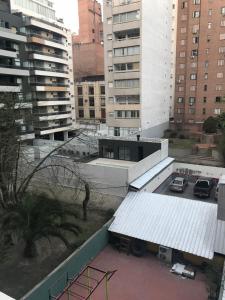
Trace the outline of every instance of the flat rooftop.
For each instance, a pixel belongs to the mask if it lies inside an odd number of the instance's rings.
[[[98,158],[96,159],[91,161],[86,164],[92,165],[107,166],[112,166],[116,168],[119,168],[128,169],[133,166],[137,164],[139,162],[127,161],[123,160],[119,160],[103,158]]]
[[[153,255],[149,254],[144,257],[140,258],[129,255],[129,256],[124,253],[120,253],[112,248],[111,246],[108,246],[92,261],[91,266],[107,271],[118,270],[109,281],[108,295],[110,300],[148,300],[152,299],[157,300],[206,300],[208,296],[206,280],[204,274],[197,270],[195,280],[188,279],[184,279],[179,276],[170,273],[170,267],[169,267],[160,261]],[[96,290],[91,297],[92,300],[105,300],[105,283],[102,283]],[[68,295],[64,295],[58,300],[67,300]],[[72,291],[76,292],[75,286]]]

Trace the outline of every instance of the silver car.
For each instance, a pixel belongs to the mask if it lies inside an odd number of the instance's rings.
[[[176,177],[170,184],[169,189],[170,187],[170,191],[177,192],[184,192],[184,191],[188,184],[188,182],[185,178],[181,177]]]

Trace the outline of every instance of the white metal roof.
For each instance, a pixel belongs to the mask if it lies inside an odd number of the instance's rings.
[[[214,246],[216,233],[217,219],[217,205],[204,202],[171,196],[143,192],[133,193],[128,194],[115,214],[115,218],[109,229],[109,231],[140,239],[165,246],[210,259],[214,257]]]
[[[14,299],[6,295],[1,292],[0,293],[0,299],[3,300],[14,300]]]
[[[131,186],[137,189],[141,189],[144,186],[151,180],[156,176],[163,170],[171,164],[174,160],[174,158],[171,158],[169,157],[165,159],[152,168],[137,179],[131,183],[130,182],[130,186]]]
[[[215,244],[215,252],[219,253],[220,254],[225,255],[225,221],[219,220],[218,220],[217,224],[217,228]]]

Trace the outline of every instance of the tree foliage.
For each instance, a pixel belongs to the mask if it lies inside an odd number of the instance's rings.
[[[73,210],[68,208],[60,202],[54,199],[50,199],[44,195],[36,196],[32,195],[28,195],[19,202],[17,204],[7,208],[1,216],[1,229],[8,234],[15,234],[18,238],[23,240],[25,244],[24,251],[24,255],[27,257],[34,257],[36,254],[36,246],[35,242],[42,238],[48,239],[53,236],[62,240],[66,247],[70,247],[70,244],[65,235],[65,232],[70,232],[76,236],[80,233],[81,229],[75,222],[71,222],[68,217],[72,216],[75,221],[77,217]]]
[[[205,133],[215,133],[217,132],[218,120],[215,118],[211,116],[212,117],[207,118],[204,122],[203,127],[203,131],[204,129]]]

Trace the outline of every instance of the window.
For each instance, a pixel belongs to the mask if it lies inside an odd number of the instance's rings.
[[[180,114],[184,113],[184,109],[180,108],[178,108],[177,111],[178,114]]]
[[[114,157],[114,151],[112,146],[103,146],[102,149],[103,158],[113,159]]]
[[[223,78],[223,73],[221,72],[222,73],[217,73],[217,78]]]
[[[221,114],[221,109],[217,108],[214,110],[214,114],[219,115]]]
[[[185,76],[183,75],[179,75],[178,80],[179,81],[183,81],[185,78]]]
[[[117,95],[119,96],[115,96],[115,102],[119,104],[139,104],[140,102],[140,95],[127,95],[129,96],[121,95]]]
[[[114,136],[120,136],[120,128],[118,127],[114,127]]]
[[[223,85],[216,85],[216,91],[219,91],[223,90]]]
[[[113,72],[113,67],[112,66],[108,66],[108,72]]]
[[[193,44],[195,44],[199,43],[199,37],[193,37]]]
[[[207,85],[205,84],[203,88],[204,91],[207,91]]]
[[[225,7],[222,7],[221,10],[221,14],[224,15],[225,15]]]
[[[198,56],[198,51],[199,50],[195,49],[191,51],[191,56],[193,57]]]
[[[89,106],[94,106],[95,104],[94,97],[89,97]]]
[[[138,10],[135,11],[127,12],[119,14],[113,15],[113,23],[115,23],[113,24],[126,22],[138,20],[140,19],[140,11]]]
[[[140,54],[140,46],[130,46],[132,47],[116,48],[114,50],[114,56],[123,56],[136,55]]]
[[[126,79],[128,80],[124,79],[126,80],[116,80],[114,81],[115,87],[116,88],[138,88],[139,86],[139,79]]]
[[[197,62],[192,62],[191,64],[191,68],[196,68],[197,66]]]
[[[78,106],[83,106],[83,98],[78,98]]]
[[[190,77],[191,80],[197,80],[197,74],[193,73],[195,74],[191,74]]]
[[[83,93],[83,89],[80,85],[77,89],[78,95],[82,95]]]
[[[212,14],[212,9],[209,9],[208,12],[208,16],[211,16]]]
[[[128,147],[122,146],[120,147],[119,148],[119,160],[124,160],[129,161],[130,159],[130,149]]]
[[[177,99],[177,103],[183,103],[184,102],[184,98],[182,97],[178,97]]]
[[[114,33],[115,39],[116,40],[120,41],[121,40],[130,39],[139,38],[140,36],[140,29],[138,28],[134,29],[131,29],[126,31],[122,31],[116,32]]]
[[[105,95],[105,86],[100,86],[100,91],[101,95]]]
[[[193,0],[193,4],[198,5],[200,5],[200,0]]]
[[[225,53],[225,47],[219,47],[219,53]]]
[[[221,27],[225,27],[225,20],[221,20],[220,25]]]
[[[78,114],[79,112],[79,118],[84,118],[84,110],[79,110]]]
[[[95,110],[89,110],[90,119],[91,118],[95,118]]]
[[[209,61],[205,61],[204,64],[205,68],[208,68],[209,66]]]
[[[186,40],[181,40],[180,42],[180,46],[181,44],[182,46],[186,44]]]
[[[183,52],[180,52],[180,57],[185,57],[185,54],[187,53]]]
[[[112,24],[112,18],[110,17],[111,18],[107,18],[107,24]]]
[[[195,114],[195,108],[189,108],[189,114]]]
[[[185,68],[185,64],[179,64],[179,67],[180,69],[184,69]]]
[[[112,40],[112,34],[108,34],[107,36],[107,40]]]
[[[196,99],[194,98],[196,97],[189,97],[189,104],[192,105],[194,104]]]
[[[112,51],[110,49],[108,52],[108,57],[111,58],[112,56]]]
[[[206,54],[209,54],[209,48],[206,48],[205,51]]]
[[[194,11],[192,15],[194,19],[195,18],[199,18],[200,16],[200,11]]]
[[[220,40],[225,40],[225,33],[221,33],[223,34],[220,34]]]
[[[198,24],[194,24],[196,25],[193,25],[192,30],[193,34],[194,34],[198,33],[199,29],[199,25]]]
[[[218,66],[224,66],[224,59],[220,60],[218,60]]]
[[[202,114],[205,115],[206,113],[206,108],[203,108],[202,110]]]
[[[208,102],[207,101],[207,97],[204,97],[203,100],[204,103]]]
[[[204,75],[204,79],[208,79],[208,73],[205,73]]]
[[[221,102],[221,98],[222,97],[218,96],[215,98],[215,102],[220,103]]]
[[[115,118],[128,119],[135,118],[133,119],[139,118],[139,110],[119,110],[115,111]]]
[[[117,71],[124,71],[135,70],[139,70],[139,62],[136,62],[132,63],[127,63],[115,64],[114,66],[114,70]]]
[[[197,86],[194,85],[190,86],[190,91],[196,91],[196,87]]]
[[[181,8],[183,9],[188,7],[188,2],[187,1],[183,1],[181,4]]]
[[[178,89],[179,92],[183,92],[184,91],[184,87],[183,86],[179,86]]]
[[[90,95],[94,95],[94,87],[93,86],[89,86],[88,90],[89,94]]]
[[[186,33],[186,27],[182,27],[184,28],[181,28],[181,31],[180,29],[181,33]]]

